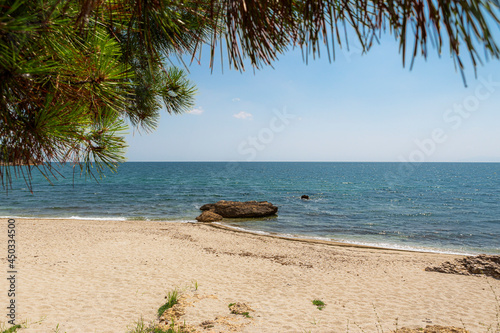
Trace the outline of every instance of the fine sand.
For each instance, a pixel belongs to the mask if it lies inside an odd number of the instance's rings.
[[[410,252],[291,240],[239,232],[203,224],[135,221],[110,221],[17,219],[16,223],[17,265],[18,274],[16,284],[17,323],[27,319],[29,328],[20,332],[54,332],[58,324],[60,332],[126,332],[142,317],[145,322],[154,321],[159,307],[165,303],[164,295],[177,287],[183,294],[184,314],[179,320],[203,332],[388,332],[402,326],[415,328],[429,325],[464,326],[472,332],[487,332],[488,325],[498,325],[498,300],[495,295],[500,296],[500,280],[484,277],[452,275],[423,271],[426,267],[459,257],[452,255]],[[251,307],[250,318],[230,313],[227,305],[239,302]],[[6,276],[7,233],[6,220],[0,237],[2,265]],[[8,281],[2,277],[0,284],[1,306],[6,314]],[[311,303],[316,299],[324,301],[326,305],[322,311]],[[204,322],[207,329],[199,325]]]

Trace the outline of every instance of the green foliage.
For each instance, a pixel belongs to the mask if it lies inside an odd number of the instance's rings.
[[[320,300],[313,300],[312,303],[313,305],[317,306],[318,309],[321,310],[327,305],[322,301]]]
[[[155,128],[161,108],[170,113],[181,113],[193,106],[196,90],[182,69],[165,65],[165,57],[174,50],[180,54],[193,46],[194,34],[201,30],[199,19],[178,15],[161,31],[152,33],[137,20],[138,13],[129,10],[136,7],[132,2],[124,1],[120,7],[114,1],[96,2],[47,0],[43,1],[21,0],[3,0],[0,7],[0,176],[3,185],[9,185],[13,175],[23,175],[29,184],[31,170],[36,167],[47,177],[53,173],[54,162],[73,162],[88,174],[101,174],[104,168],[115,169],[118,163],[123,162],[126,145],[124,138],[129,124],[149,131]],[[139,15],[149,23],[160,24],[156,8],[148,8]],[[177,25],[189,23],[190,31]]]
[[[15,325],[1,332],[4,333],[13,333],[17,332],[17,330],[22,328],[22,326],[20,325]]]
[[[160,316],[168,309],[172,307],[176,304],[178,303],[178,292],[177,290],[173,290],[168,293],[166,297],[167,301],[167,302],[158,309],[158,317],[162,317]]]

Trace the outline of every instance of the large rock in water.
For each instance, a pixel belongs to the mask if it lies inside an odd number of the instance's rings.
[[[200,207],[200,210],[206,211],[210,211],[220,215],[225,218],[252,218],[269,216],[276,215],[279,208],[266,201],[262,202],[252,201],[245,202],[233,201],[227,201],[223,200],[213,204],[207,204]]]
[[[427,267],[425,271],[432,271],[444,273],[465,275],[482,274],[498,279],[500,279],[500,256],[496,255],[479,255],[477,256],[470,256],[458,259],[453,262],[445,262],[438,266],[434,267]]]

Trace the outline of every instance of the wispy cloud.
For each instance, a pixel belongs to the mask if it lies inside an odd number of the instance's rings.
[[[236,97],[231,100],[234,102],[239,102],[240,100],[240,98]]]
[[[233,117],[237,118],[238,119],[252,119],[253,115],[244,111],[240,111],[239,113],[233,115]]]
[[[201,115],[204,111],[202,107],[200,106],[198,107],[197,107],[189,111],[187,111],[187,113],[195,115]]]

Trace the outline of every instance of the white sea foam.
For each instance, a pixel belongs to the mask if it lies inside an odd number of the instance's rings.
[[[194,220],[186,219],[176,219],[172,220],[168,219],[153,219],[145,218],[123,217],[86,217],[78,216],[72,215],[74,216],[65,217],[57,216],[59,217],[42,216],[44,217],[36,216],[0,216],[0,219],[33,219],[56,220],[86,220],[109,221],[149,221],[162,222],[185,223],[197,223],[197,221],[193,219]]]
[[[119,221],[123,221],[127,220],[127,218],[121,217],[83,217],[79,216],[61,217],[62,216],[55,217],[51,217],[43,216],[45,217],[33,216],[0,216],[0,218],[29,219],[34,219],[55,220],[102,220]]]
[[[194,220],[170,220],[164,219],[166,220],[156,220],[156,219],[153,221],[164,222],[181,223],[198,223],[198,221]]]
[[[66,219],[85,220],[101,220],[120,221],[124,221],[128,219],[124,217],[84,217],[76,216],[72,216],[67,218],[63,217],[53,218],[56,219]]]
[[[331,241],[349,244],[387,249],[400,250],[415,252],[419,252],[436,253],[442,254],[465,255],[475,255],[478,253],[460,252],[443,249],[428,248],[415,246],[411,246],[389,243],[383,243],[356,241],[341,239],[337,240],[332,238]]]

